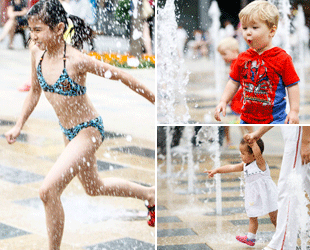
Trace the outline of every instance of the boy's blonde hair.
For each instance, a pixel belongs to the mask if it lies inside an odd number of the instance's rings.
[[[225,50],[228,49],[232,51],[237,51],[239,54],[239,44],[237,40],[238,39],[236,39],[232,37],[228,37],[223,39],[219,42],[217,49],[220,52]]]
[[[276,6],[266,1],[262,0],[258,0],[252,2],[242,9],[239,14],[239,20],[246,23],[254,20],[257,18],[260,20],[265,22],[270,29],[274,26],[278,27],[279,16],[279,12]]]

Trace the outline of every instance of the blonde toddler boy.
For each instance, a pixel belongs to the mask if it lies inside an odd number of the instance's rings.
[[[272,4],[266,1],[253,1],[238,13],[242,28],[243,37],[250,48],[239,55],[231,70],[230,77],[220,101],[216,108],[214,116],[216,120],[221,121],[220,116],[221,111],[225,117],[227,103],[231,100],[241,84],[243,91],[243,103],[241,111],[241,124],[253,123],[266,124],[286,123],[295,124],[299,123],[299,88],[298,84],[299,80],[291,58],[282,48],[272,46],[272,41],[277,29],[279,17],[279,13],[276,7]],[[290,107],[290,112],[286,114],[286,90],[287,88]]]

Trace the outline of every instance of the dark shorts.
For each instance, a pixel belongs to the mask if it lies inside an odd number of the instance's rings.
[[[27,17],[22,16],[20,17],[16,17],[17,25],[19,27],[23,27],[28,26],[28,22],[26,18]]]

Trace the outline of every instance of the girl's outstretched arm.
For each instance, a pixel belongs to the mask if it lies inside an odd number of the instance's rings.
[[[14,127],[6,133],[5,134],[7,140],[9,144],[11,144],[15,142],[17,137],[19,136],[20,132],[24,125],[36,106],[40,98],[41,93],[42,91],[37,78],[36,71],[35,49],[37,51],[39,50],[36,48],[31,50],[31,62],[32,66],[31,81],[31,87],[29,92],[28,93],[23,105],[21,114],[16,123]]]
[[[211,170],[204,171],[204,173],[208,173],[209,178],[213,177],[215,175],[213,174],[224,173],[239,172],[243,171],[243,163],[238,163],[240,164],[227,165]]]
[[[83,54],[83,58],[81,62],[82,66],[81,68],[85,70],[87,72],[92,73],[105,78],[113,80],[119,80],[134,91],[148,100],[152,103],[154,104],[155,102],[155,95],[148,88],[138,81],[138,80],[128,73],[109,64],[102,62],[87,55]]]

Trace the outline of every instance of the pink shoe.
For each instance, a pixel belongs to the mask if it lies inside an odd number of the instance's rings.
[[[252,240],[248,239],[248,237],[246,236],[236,236],[236,239],[240,242],[244,243],[250,246],[254,246],[255,244],[255,239],[250,239]]]

